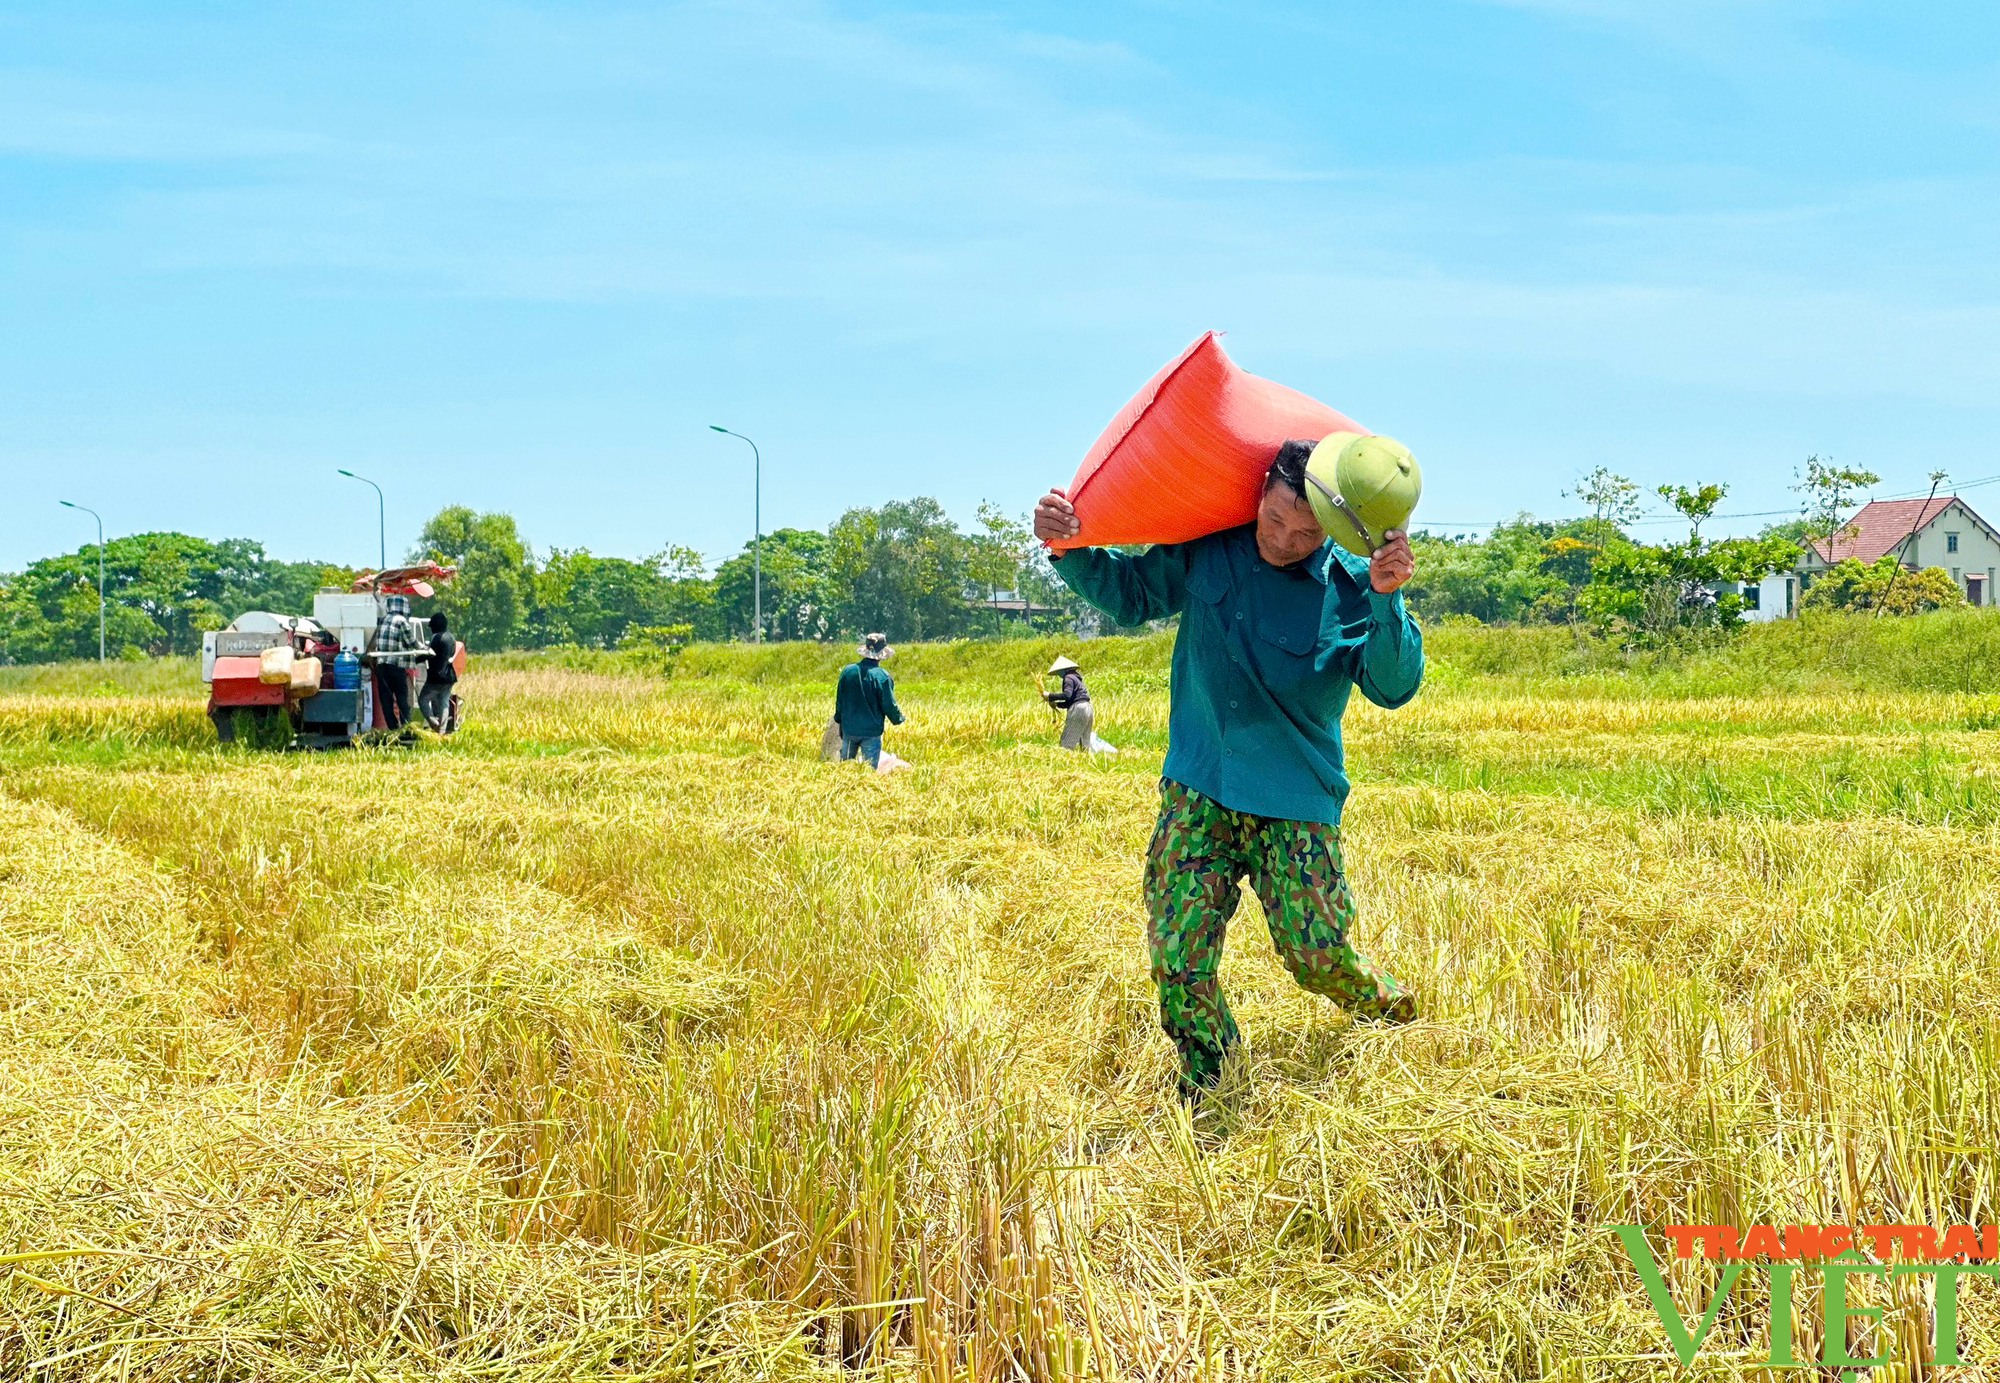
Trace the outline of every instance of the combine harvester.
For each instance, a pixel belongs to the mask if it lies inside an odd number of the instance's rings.
[[[390,594],[426,598],[455,577],[457,569],[428,563],[360,575],[350,591],[323,590],[316,595],[311,617],[253,611],[240,615],[225,629],[204,634],[202,677],[211,688],[207,711],[222,743],[238,741],[267,748],[326,749],[346,747],[372,729],[386,727],[371,692],[370,668],[378,661],[394,660],[412,668],[419,678],[429,650],[380,656],[371,648]],[[462,712],[460,697],[452,695],[445,731],[457,730]],[[452,662],[463,676],[468,654],[460,641]]]

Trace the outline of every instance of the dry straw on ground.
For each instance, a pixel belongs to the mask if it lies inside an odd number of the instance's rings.
[[[1136,887],[1165,724],[1162,648],[1148,644],[1094,684],[1117,761],[1066,756],[1009,655],[904,673],[906,775],[884,780],[815,759],[827,688],[806,676],[646,679],[554,670],[487,674],[468,685],[476,719],[459,741],[413,751],[275,758],[215,750],[188,695],[0,694],[0,1232],[0,1375],[41,1379],[568,1378],[1271,1379],[1635,1377],[1679,1373],[1607,1225],[1631,1222],[1993,1222],[2000,1087],[1992,973],[2000,937],[1990,704],[1971,696],[1744,694],[1677,699],[1448,675],[1399,716],[1356,710],[1349,844],[1367,947],[1423,995],[1425,1019],[1406,1030],[1359,1025],[1289,983],[1245,898],[1224,974],[1249,1042],[1205,1125],[1178,1110],[1146,974]],[[1727,1305],[1701,1367],[1733,1377],[1763,1358],[1761,1299]],[[1967,1288],[1966,1357],[2000,1359],[1992,1291]],[[1922,1322],[1913,1298],[1892,1323],[1907,1358]],[[1685,1300],[1713,1279],[1677,1269]]]

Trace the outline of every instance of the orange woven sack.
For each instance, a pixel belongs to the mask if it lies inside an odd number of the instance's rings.
[[[1050,544],[1056,549],[1123,544],[1182,542],[1253,521],[1260,501],[1264,477],[1281,443],[1292,438],[1316,441],[1336,431],[1368,432],[1343,414],[1296,391],[1241,370],[1225,355],[1213,330],[1205,334],[1155,376],[1115,417],[1083,460],[1068,491],[1082,528],[1075,537]]]

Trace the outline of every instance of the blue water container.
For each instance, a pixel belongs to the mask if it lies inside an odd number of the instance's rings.
[[[344,649],[337,654],[333,664],[333,676],[332,689],[346,691],[359,690],[361,667],[359,656],[352,652]]]

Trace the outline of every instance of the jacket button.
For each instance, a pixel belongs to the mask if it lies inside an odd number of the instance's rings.
[[[1238,707],[1238,702],[1232,699],[1228,704],[1231,709],[1234,709]]]
[[[1235,618],[1240,621],[1244,618],[1244,614],[1240,611],[1236,613]]]

